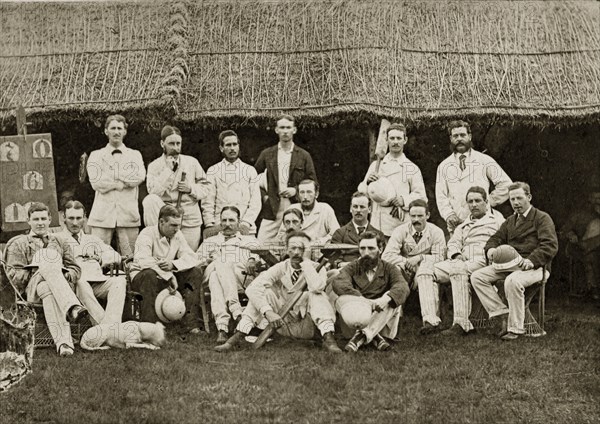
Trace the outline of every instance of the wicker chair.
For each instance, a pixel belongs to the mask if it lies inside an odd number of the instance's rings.
[[[525,316],[524,327],[526,336],[537,337],[546,335],[545,327],[545,287],[547,282],[546,273],[546,268],[544,267],[542,280],[530,286],[525,289]],[[493,327],[493,322],[488,317],[488,313],[482,305],[478,297],[472,295],[472,310],[470,316],[470,321],[476,329],[481,329]],[[506,302],[504,290],[504,280],[500,280],[495,283],[500,297]],[[537,296],[537,320],[531,312],[531,303]]]

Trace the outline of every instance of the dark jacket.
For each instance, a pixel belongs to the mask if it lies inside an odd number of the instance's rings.
[[[375,299],[380,297],[387,292],[392,299],[391,304],[392,307],[398,307],[404,303],[410,292],[408,284],[401,272],[396,266],[384,261],[380,260],[376,270],[375,276],[370,283],[365,273],[360,273],[358,259],[343,267],[338,275],[333,278],[332,285],[334,292],[339,295],[349,295],[362,296],[368,299]]]
[[[334,244],[344,243],[358,245],[359,240],[359,236],[354,225],[352,221],[335,231],[330,242]],[[350,252],[352,253],[347,253],[342,256],[343,262],[351,262],[359,257],[359,252]],[[370,224],[368,224],[365,231],[371,231],[380,234],[381,237],[383,237],[383,233],[374,227]]]
[[[507,244],[515,248],[522,257],[530,260],[536,268],[544,266],[550,271],[552,258],[557,254],[558,248],[558,242],[554,224],[550,216],[546,213],[536,208],[532,207],[529,213],[522,223],[517,226],[517,214],[510,215],[494,235],[490,237],[485,246],[486,258],[488,249],[497,247],[504,244]]]
[[[279,176],[277,158],[278,148],[278,144],[263,150],[256,161],[255,168],[260,175],[267,168],[267,175],[268,199],[267,203],[263,204],[262,215],[264,219],[274,220],[279,207],[280,200],[279,193]],[[312,159],[309,153],[305,150],[295,145],[292,152],[289,173],[288,187],[296,187],[298,183],[304,179],[310,179],[317,181],[316,173]]]

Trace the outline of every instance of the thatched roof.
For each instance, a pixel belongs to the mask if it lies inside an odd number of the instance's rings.
[[[72,4],[5,4],[0,4],[1,35],[0,40],[0,113],[4,119],[8,113],[14,115],[14,108],[22,103],[28,113],[67,120],[90,112],[102,115],[110,112],[135,109],[139,110],[172,107],[171,73],[174,65],[169,42],[173,29],[170,23],[170,7],[161,5],[100,3]]]
[[[31,111],[124,111],[151,107],[185,121],[209,124],[219,120],[258,121],[287,112],[315,123],[359,117],[371,120],[382,116],[420,121],[457,116],[502,120],[522,119],[544,125],[555,122],[591,121],[600,117],[600,2],[589,1],[402,2],[398,1],[221,1],[181,2],[162,5],[154,3],[2,6],[2,63],[0,70],[0,113],[7,113],[21,102]]]

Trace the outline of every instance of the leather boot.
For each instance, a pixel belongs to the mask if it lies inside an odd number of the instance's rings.
[[[497,337],[502,337],[508,333],[507,326],[508,328],[508,313],[507,313],[497,317],[498,320],[500,324],[500,330],[497,335],[499,336]]]
[[[364,333],[360,330],[357,330],[354,335],[347,344],[346,343],[345,349],[347,352],[356,353],[361,346],[366,342],[366,337]]]
[[[334,337],[334,333],[333,332],[329,332],[323,335],[323,343],[322,341],[323,348],[329,352],[334,353],[342,353],[342,351],[338,346]]]
[[[231,350],[236,346],[241,343],[241,342],[245,337],[247,335],[239,331],[236,331],[226,342],[220,345],[214,347],[214,350],[220,352],[226,352]]]
[[[218,333],[216,341],[218,344],[222,344],[227,342],[228,338],[228,333],[222,330],[219,330]]]

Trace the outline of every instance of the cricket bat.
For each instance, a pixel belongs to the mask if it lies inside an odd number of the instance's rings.
[[[381,161],[386,154],[388,149],[387,136],[387,131],[390,125],[391,125],[389,121],[385,119],[382,119],[381,122],[378,136],[375,149],[375,154],[377,158],[375,172],[378,173]]]
[[[292,297],[291,296],[279,312],[282,319],[288,314],[302,296],[307,285],[307,281],[303,274],[301,274],[296,284],[298,287],[298,291],[294,293]],[[254,343],[252,348],[258,349],[263,346],[276,329],[269,323],[267,327],[263,330]],[[317,274],[327,263],[329,259],[322,257],[316,269]]]
[[[179,192],[176,204],[176,206],[178,209],[181,205],[182,198],[183,192]],[[182,172],[181,177],[181,182],[184,182],[186,177],[186,172]]]

